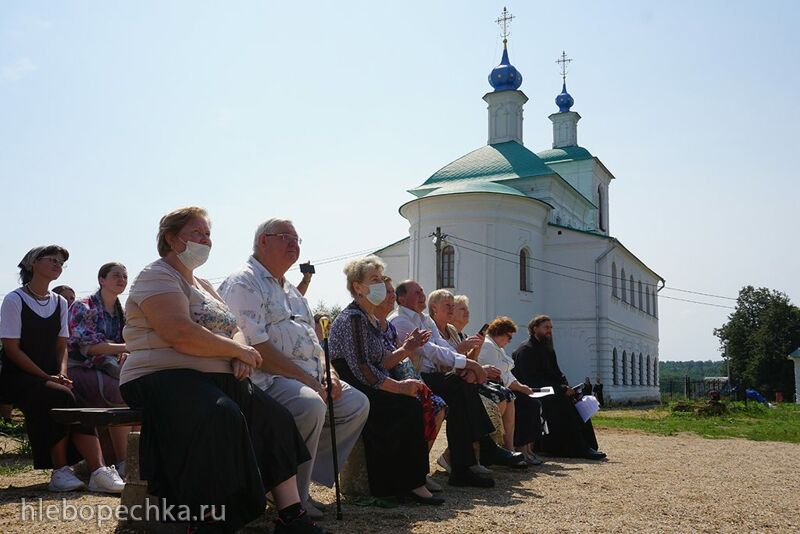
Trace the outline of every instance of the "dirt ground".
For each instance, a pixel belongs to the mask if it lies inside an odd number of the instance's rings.
[[[333,533],[389,532],[450,534],[454,533],[598,532],[800,532],[800,468],[800,445],[732,439],[708,440],[689,434],[665,437],[630,431],[598,429],[598,439],[610,458],[605,463],[549,458],[545,465],[523,471],[494,470],[498,487],[492,490],[445,488],[446,504],[440,508],[405,506],[389,509],[343,505],[344,521],[335,521],[332,504],[322,525]],[[95,522],[65,521],[20,521],[21,499],[58,505],[65,496],[71,504],[119,504],[119,498],[86,493],[51,494],[46,491],[47,471],[28,471],[0,480],[0,532],[88,532],[131,532],[110,522],[98,527]],[[334,503],[334,491],[317,487],[311,492],[323,503]],[[247,528],[247,532],[263,532],[272,516],[268,511],[265,520]],[[446,486],[446,476],[438,467],[434,478]],[[431,458],[435,459],[444,444],[441,436]]]

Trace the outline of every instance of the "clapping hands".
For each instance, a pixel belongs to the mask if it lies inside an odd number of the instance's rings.
[[[431,330],[421,330],[416,328],[405,338],[403,345],[404,350],[412,352],[424,345],[430,340],[431,334]]]

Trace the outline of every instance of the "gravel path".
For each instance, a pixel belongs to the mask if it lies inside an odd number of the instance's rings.
[[[737,440],[708,440],[689,434],[665,437],[631,431],[600,429],[598,433],[602,448],[609,454],[609,461],[596,463],[577,460],[549,459],[544,466],[523,472],[496,470],[497,487],[493,490],[446,489],[447,504],[441,508],[401,507],[386,510],[345,505],[343,523],[329,518],[322,524],[333,533],[387,532],[398,533],[414,532],[444,534],[481,533],[562,532],[566,530],[588,532],[800,532],[800,499],[796,490],[800,487],[800,444]],[[0,497],[0,532],[115,532],[115,524],[97,525],[74,522],[20,522],[20,499],[47,499],[46,503],[60,503],[61,497],[46,493],[47,472],[31,471],[12,477],[0,477]],[[68,494],[71,504],[118,504],[117,498],[81,493]],[[333,503],[333,491],[315,487],[313,493],[321,502]],[[434,450],[434,459],[444,444],[440,438]],[[444,473],[440,470],[434,477],[444,483]],[[263,528],[247,528],[253,532],[263,532]]]

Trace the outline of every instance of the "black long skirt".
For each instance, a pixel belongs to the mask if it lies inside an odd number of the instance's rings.
[[[344,360],[338,359],[332,362],[341,379],[365,394],[370,402],[369,416],[362,432],[370,491],[373,496],[380,497],[402,495],[425,484],[425,478],[429,471],[428,449],[424,434],[424,425],[422,404],[417,398],[399,394],[390,393],[367,386],[355,377]]]
[[[584,422],[578,413],[571,399],[567,397],[562,393],[557,391],[555,395],[540,398],[542,404],[544,417],[547,422],[548,434],[537,441],[537,450],[554,456],[569,457],[580,457],[589,448],[597,449],[598,445],[591,421]]]
[[[263,514],[266,504],[266,492],[296,474],[298,465],[311,458],[289,412],[248,380],[239,381],[229,373],[204,373],[187,369],[160,371],[121,385],[121,392],[129,406],[143,410],[140,450],[140,474],[148,483],[148,492],[166,500],[166,505],[186,506],[195,515],[202,505],[215,505],[215,513],[218,517],[224,505],[224,530],[234,531]]]
[[[25,427],[33,453],[33,464],[36,469],[53,468],[51,453],[52,448],[71,433],[75,433],[96,436],[95,428],[84,425],[63,425],[55,423],[51,418],[50,410],[56,408],[77,408],[79,404],[72,390],[66,386],[37,377],[21,371],[12,372],[6,371],[0,378],[0,389],[3,393],[4,400],[19,407],[25,417]],[[67,444],[67,463],[75,463],[81,459],[71,440]]]
[[[515,428],[513,441],[515,446],[519,447],[536,442],[542,435],[542,406],[539,400],[524,394],[517,394],[515,401]]]

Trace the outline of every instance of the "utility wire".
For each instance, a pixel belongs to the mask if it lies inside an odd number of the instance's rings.
[[[533,257],[532,260],[538,262],[568,269],[594,275],[596,274],[601,277],[614,279],[614,276],[602,273],[596,273],[592,271],[549,261]],[[737,301],[737,298],[677,288],[666,286],[661,290],[669,290],[679,292],[728,300]],[[446,234],[445,240],[449,238],[505,253],[514,256],[518,256],[518,252],[513,252],[483,244],[468,240],[451,234]]]
[[[600,285],[598,286],[613,288],[613,286],[609,284],[593,280],[589,280],[568,274],[550,270],[539,267],[530,266],[531,269],[586,283]],[[712,307],[735,310],[734,307],[699,301],[674,297],[653,293],[656,298],[661,298],[680,301],[690,303]],[[461,245],[458,248],[470,251],[520,266],[519,261],[506,258]]]

